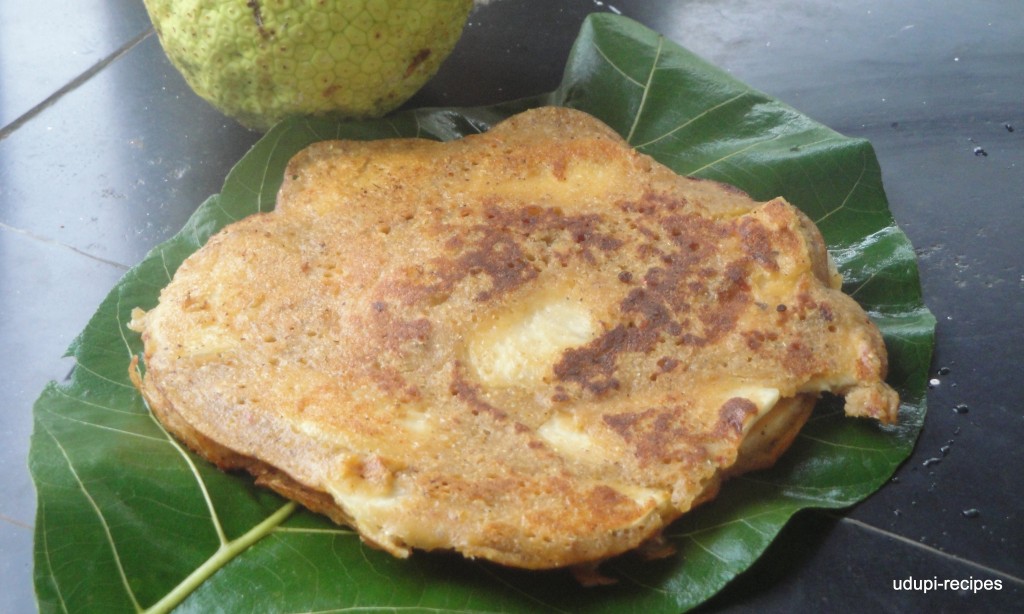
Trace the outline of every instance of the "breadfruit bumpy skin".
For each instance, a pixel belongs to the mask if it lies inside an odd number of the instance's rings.
[[[365,541],[401,557],[415,549],[452,551],[522,568],[550,568],[594,562],[640,546],[690,508],[714,496],[724,478],[772,464],[791,442],[822,392],[845,395],[847,414],[895,422],[899,399],[884,381],[887,360],[881,336],[864,311],[842,291],[820,234],[808,218],[780,198],[762,204],[729,186],[680,176],[633,150],[616,134],[591,116],[567,109],[541,108],[512,117],[488,132],[448,143],[413,139],[320,142],[297,154],[288,167],[276,209],[229,225],[182,265],[151,311],[137,311],[131,326],[144,337],[145,379],[138,382],[154,413],[178,436],[221,467],[245,467],[267,485],[357,529]]]
[[[264,130],[285,117],[330,113],[351,117],[378,116],[397,107],[415,93],[436,71],[458,42],[473,0],[250,0],[144,0],[150,18],[168,57],[197,94],[247,127]]]

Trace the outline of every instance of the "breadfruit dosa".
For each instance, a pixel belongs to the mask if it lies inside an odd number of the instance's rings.
[[[486,133],[447,143],[415,139],[319,142],[294,156],[287,169],[275,210],[231,223],[183,263],[150,312],[136,311],[131,327],[143,334],[145,375],[134,376],[153,412],[169,431],[223,469],[246,468],[263,484],[357,530],[366,542],[402,558],[413,549],[443,549],[523,568],[552,568],[598,561],[642,545],[678,516],[715,495],[723,478],[771,464],[789,446],[822,391],[845,395],[845,413],[891,422],[897,418],[898,395],[883,382],[887,359],[879,332],[859,306],[843,293],[819,232],[805,215],[779,198],[763,204],[728,186],[680,176],[633,150],[607,126],[576,110],[542,108],[509,118]]]

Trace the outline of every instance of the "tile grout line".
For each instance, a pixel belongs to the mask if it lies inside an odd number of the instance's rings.
[[[885,530],[862,521],[834,514],[825,514],[838,520],[883,536],[918,548],[952,561],[966,565],[987,573],[998,576],[1019,585],[1024,585],[1024,579],[982,564],[946,552],[892,532]]]
[[[0,222],[0,230],[7,230],[46,244],[52,245],[66,249],[95,261],[127,271],[130,266],[114,261],[105,259],[89,253],[83,250],[68,244],[52,239],[38,235],[26,230],[22,229]]]
[[[0,143],[26,123],[57,102],[65,95],[76,89],[155,32],[151,25],[141,33],[107,56],[103,58],[20,116],[15,119],[5,126],[0,127]]]
[[[21,529],[34,530],[33,525],[25,522],[20,521],[12,517],[0,514],[0,522],[12,525]]]

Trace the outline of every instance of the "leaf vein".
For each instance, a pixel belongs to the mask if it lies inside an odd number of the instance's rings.
[[[55,590],[58,599],[60,603],[61,611],[66,613],[70,611],[64,598],[63,591],[57,576],[54,570],[53,562],[50,555],[49,535],[48,524],[45,520],[46,512],[46,508],[45,501],[40,500],[39,507],[39,513],[41,520],[39,523],[43,528],[41,532],[43,543],[43,550],[46,567],[49,571],[49,577]]]
[[[54,386],[53,389],[56,393],[69,400],[83,405],[88,407],[126,416],[139,416],[139,413],[131,411],[125,411],[109,406],[91,402],[68,393],[63,386]],[[67,417],[62,415],[60,417]]]
[[[756,141],[746,146],[733,151],[696,169],[682,174],[687,175],[696,175],[708,169],[733,157],[746,152],[754,148],[779,139],[782,135],[775,135],[770,138]]]
[[[831,446],[845,449],[849,449],[872,453],[885,453],[891,450],[890,448],[884,447],[874,447],[860,446],[840,443],[823,439],[808,434],[802,433],[798,433],[798,437],[819,443]]]
[[[744,91],[705,110],[665,133],[646,142],[635,146],[635,148],[639,149],[647,147],[672,135],[684,129],[695,122],[721,108],[741,98],[749,93],[749,91]]]
[[[174,437],[169,434],[161,423],[150,413],[150,418],[155,425],[164,433],[166,439],[176,450],[187,465],[200,490],[210,514],[210,521],[214,528],[215,532],[222,547],[229,542],[224,531],[217,512],[205,481],[194,462]]]
[[[115,565],[122,584],[125,591],[137,612],[142,610],[131,587],[121,560],[119,552],[112,533],[101,508],[92,496],[79,475],[65,448],[59,440],[46,425],[41,425],[52,440],[63,457],[71,474],[79,489],[92,509],[100,523],[113,556]]]
[[[664,42],[664,36],[659,36],[654,58],[650,69],[647,76],[647,80],[643,87],[642,95],[635,114],[632,125],[625,140],[631,144],[636,129],[638,125],[647,101],[648,95],[651,89],[651,84],[660,59]]]
[[[595,48],[597,52],[611,67],[628,81],[635,85],[635,86],[643,88],[643,84],[639,81],[635,79],[627,73],[608,57],[598,45]]]
[[[75,365],[76,370],[80,368],[99,379],[116,386],[127,389],[134,390],[134,386],[130,384],[112,379],[87,366],[85,363],[80,362],[76,362]]]
[[[164,439],[140,433],[133,432],[79,419],[73,418],[67,415],[53,412],[46,410],[46,413],[59,419],[89,427],[107,431],[126,436],[134,437],[159,443],[165,443]]]
[[[707,547],[694,537],[688,534],[687,539],[692,542],[707,553],[724,564],[728,565],[728,561],[723,557],[716,553],[711,549]]]
[[[735,519],[720,523],[703,527],[687,532],[675,534],[669,534],[670,537],[679,538],[692,538],[693,535],[700,533],[723,528],[730,525],[748,521],[751,519],[788,512],[789,508],[785,506],[779,506],[779,507],[744,516],[743,518]],[[744,479],[744,476],[735,476],[736,480]]]
[[[852,185],[839,205],[828,211],[822,216],[815,220],[815,224],[819,225],[824,221],[839,211],[844,209],[852,196],[856,190],[861,184],[867,171],[867,163],[862,152],[860,173]]]

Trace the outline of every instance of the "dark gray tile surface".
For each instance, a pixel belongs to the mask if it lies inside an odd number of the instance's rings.
[[[984,569],[954,558],[936,554],[914,542],[898,540],[856,522],[820,513],[809,513],[800,516],[786,527],[764,556],[747,572],[736,578],[731,586],[698,609],[701,613],[725,611],[739,613],[772,612],[868,612],[876,614],[918,612],[1015,612],[1024,592],[1019,582],[1012,582]],[[965,581],[965,591],[959,585],[939,588],[937,582],[947,580]],[[850,556],[849,552],[870,552],[874,554],[867,565],[864,558]],[[936,583],[936,589],[923,590],[925,579]],[[791,575],[794,568],[801,570],[799,579],[794,581]]]
[[[475,12],[454,55],[410,105],[476,105],[553,90],[585,13],[612,10],[639,19],[749,83],[845,134],[870,139],[878,154],[892,211],[917,248],[926,300],[939,321],[929,413],[919,444],[894,481],[857,508],[840,514],[806,513],[794,519],[762,560],[707,606],[705,611],[846,611],[935,612],[1014,611],[1024,584],[1024,531],[1022,525],[1024,402],[1024,306],[1024,10],[1024,4],[1007,0],[881,2],[707,0],[689,2],[494,0]],[[63,378],[72,365],[60,356],[125,268],[179,229],[200,201],[219,190],[228,170],[259,137],[224,118],[194,96],[162,55],[138,0],[69,2],[0,2],[0,339],[4,372],[0,430],[0,613],[33,611],[30,552],[35,496],[26,466],[32,403],[48,380]],[[911,576],[1000,578],[1004,590],[985,593],[894,591],[891,582]]]
[[[84,0],[70,3],[59,0],[34,0],[30,2],[0,2],[0,25],[3,35],[0,39],[0,74],[3,78],[0,90],[0,129],[24,116],[62,90],[83,79],[114,57],[131,41],[149,30],[149,21],[142,3],[136,0]]]
[[[204,199],[219,190],[228,171],[260,136],[236,125],[194,95],[165,57],[154,34],[133,45],[125,55],[39,113],[8,136],[0,150],[0,223],[61,243],[99,259],[129,265],[139,261],[151,247],[174,234]]]

